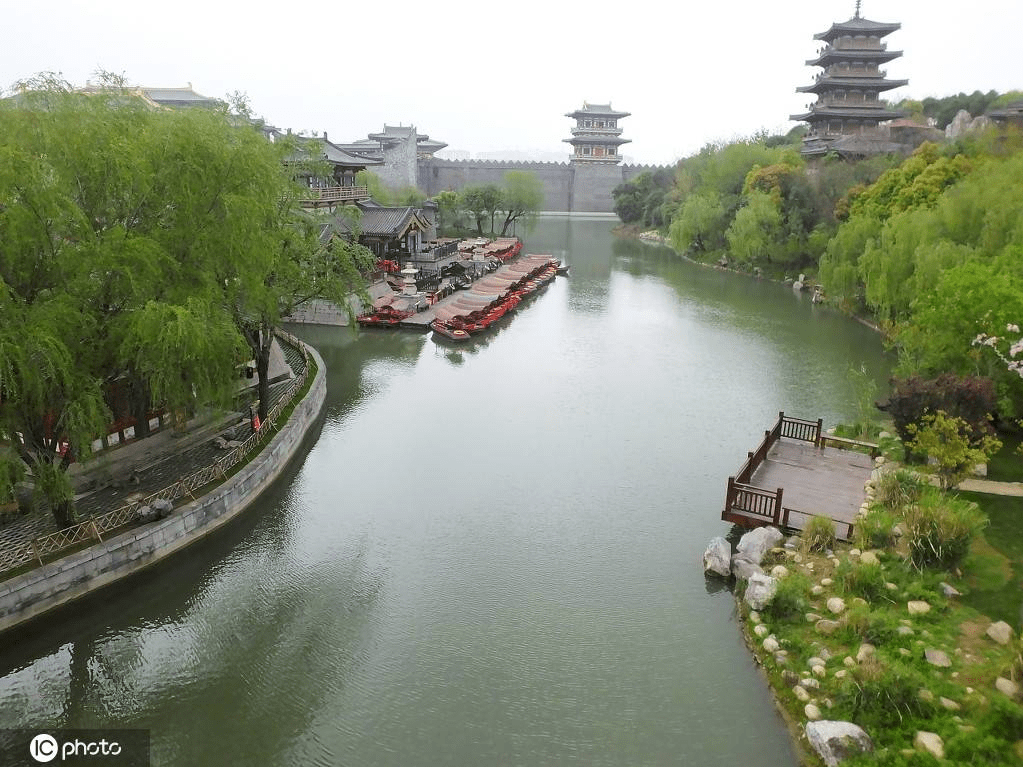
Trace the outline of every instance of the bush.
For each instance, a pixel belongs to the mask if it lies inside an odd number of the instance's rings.
[[[812,516],[800,534],[801,543],[805,552],[812,552],[821,553],[834,548],[836,540],[834,525],[833,521],[826,517]]]
[[[882,474],[875,487],[875,500],[889,510],[896,511],[908,504],[914,503],[927,485],[923,478],[913,472],[901,468],[893,472],[889,471]]]
[[[888,613],[873,611],[868,607],[857,606],[847,611],[843,629],[850,644],[854,645],[865,641],[879,647],[896,641],[899,637],[898,630],[899,623],[896,617]]]
[[[839,565],[834,574],[835,580],[839,582],[845,594],[861,597],[869,602],[878,600],[887,595],[886,581],[884,573],[879,564],[860,564],[844,559]]]
[[[973,537],[987,524],[987,520],[974,503],[943,494],[930,487],[914,505],[908,508],[905,513],[906,536],[912,563],[919,569],[929,567],[951,570],[959,566],[967,555]]]
[[[960,732],[946,743],[946,756],[956,764],[996,767],[1003,765],[1019,765],[1018,760],[1014,758],[1013,743],[1023,738],[1023,709],[1017,704],[1000,695],[991,697],[985,712],[976,718],[977,730],[972,732]]]
[[[907,669],[887,670],[877,664],[865,664],[854,668],[835,696],[835,704],[844,714],[848,712],[847,718],[863,727],[869,732],[882,729],[897,729],[906,719],[927,718],[934,712],[934,704],[920,699],[918,695],[919,690],[926,685],[922,676]]]
[[[778,621],[802,621],[809,604],[809,593],[812,583],[808,577],[800,573],[790,573],[789,575],[779,579],[775,593],[771,600],[760,613],[768,619]]]
[[[942,489],[947,490],[956,486],[971,473],[978,464],[986,463],[990,456],[1000,449],[1001,442],[989,434],[979,438],[971,434],[971,428],[963,419],[949,415],[940,410],[935,413],[924,415],[919,425],[909,424],[906,429],[914,435],[914,439],[906,443],[906,447],[926,456],[940,480]]]
[[[996,408],[996,395],[993,382],[986,378],[944,374],[935,379],[924,379],[917,376],[902,379],[893,378],[891,382],[892,390],[887,403],[881,408],[890,415],[897,433],[905,444],[914,436],[907,428],[910,424],[919,426],[924,415],[941,410],[952,416],[962,418],[969,426],[971,433],[978,439],[994,432],[988,415]]]
[[[876,507],[869,510],[856,524],[854,528],[854,537],[856,545],[863,549],[886,549],[894,546],[896,539],[894,528],[897,518],[890,512],[885,509]]]

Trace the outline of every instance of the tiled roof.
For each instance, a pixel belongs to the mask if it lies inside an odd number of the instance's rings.
[[[316,152],[325,160],[335,165],[357,168],[364,168],[371,165],[381,165],[384,161],[352,155],[323,137],[306,137],[298,136],[297,140],[300,147],[299,151],[300,155],[306,152]]]
[[[625,139],[614,136],[603,136],[599,135],[577,135],[566,139],[562,139],[563,142],[567,142],[574,145],[578,144],[619,145],[626,143],[630,143],[632,139]]]
[[[606,104],[592,104],[585,102],[583,107],[571,113],[566,113],[565,117],[594,116],[629,117],[631,113],[613,110],[610,103]]]
[[[993,119],[999,119],[1018,118],[1023,116],[1023,99],[1006,105],[1000,108],[990,109],[986,114]]]
[[[198,93],[190,86],[179,88],[162,88],[142,87],[138,89],[147,97],[160,105],[169,106],[217,106],[223,103],[221,100],[205,96]]]
[[[883,37],[901,28],[901,23],[891,23],[877,22],[859,17],[855,17],[847,21],[835,23],[825,32],[815,34],[813,39],[828,41],[852,33],[867,33]]]
[[[812,85],[795,88],[797,92],[806,92],[815,93],[840,88],[859,88],[882,91],[904,86],[908,84],[909,80],[895,80],[882,78],[849,77],[833,76],[824,76],[817,80]]]
[[[416,215],[411,207],[401,208],[379,207],[363,209],[363,214],[359,223],[360,230],[363,235],[374,236],[396,236],[404,230],[409,222]]]

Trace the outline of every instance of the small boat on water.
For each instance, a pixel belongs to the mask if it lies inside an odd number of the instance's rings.
[[[473,335],[483,332],[514,309],[526,298],[534,294],[553,279],[557,272],[559,262],[549,256],[528,256],[513,266],[502,267],[483,288],[483,293],[468,291],[450,304],[437,310],[437,317],[429,326],[441,337],[454,341],[466,341]]]
[[[385,305],[376,309],[372,312],[357,316],[356,320],[361,327],[395,328],[399,326],[401,321],[413,315],[415,311],[407,310],[400,310],[390,305]]]

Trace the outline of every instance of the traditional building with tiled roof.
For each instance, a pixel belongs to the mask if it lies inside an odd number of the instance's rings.
[[[999,108],[992,108],[986,112],[986,116],[993,122],[1001,126],[1007,126],[1012,125],[1018,128],[1023,128],[1023,100],[1019,100],[1011,103]]]
[[[410,207],[399,207],[381,206],[371,200],[356,202],[361,214],[354,228],[358,233],[358,241],[370,249],[378,258],[395,260],[404,263],[408,258],[421,250],[425,233],[432,228],[431,223],[420,210]],[[352,234],[353,227],[342,219],[336,223],[340,230]]]
[[[805,155],[822,155],[831,151],[857,155],[896,151],[901,148],[890,141],[881,123],[902,117],[902,113],[891,109],[880,97],[882,93],[906,85],[909,80],[890,80],[879,66],[901,57],[902,51],[889,51],[882,39],[901,28],[901,24],[870,21],[860,16],[860,1],[856,2],[855,17],[845,22],[835,23],[826,31],[815,35],[814,39],[827,43],[819,50],[817,58],[806,61],[806,65],[824,68],[811,85],[797,88],[797,92],[812,93],[818,97],[806,113],[791,115],[790,119],[810,123],[801,151]]]
[[[137,89],[148,99],[161,106],[179,108],[186,107],[219,108],[225,106],[225,102],[219,99],[205,96],[198,93],[193,89],[192,84],[188,83],[186,87],[176,88],[158,88],[141,86]]]
[[[369,134],[367,138],[348,143],[337,145],[343,150],[358,156],[381,161],[381,165],[374,171],[388,187],[397,189],[409,186],[416,186],[418,182],[418,161],[431,159],[435,153],[448,145],[432,139],[426,134],[419,134],[414,126],[390,126],[385,124],[383,131]]]
[[[565,115],[576,120],[576,126],[571,129],[572,138],[562,140],[573,145],[573,151],[570,157],[572,164],[617,164],[622,160],[617,148],[631,140],[621,138],[622,128],[617,125],[620,119],[630,116],[630,113],[613,110],[610,104],[590,104],[585,101],[583,107]]]
[[[304,206],[316,208],[323,207],[332,208],[338,205],[369,199],[368,187],[357,183],[356,174],[370,166],[380,166],[384,161],[355,155],[346,151],[336,144],[332,143],[325,132],[322,137],[297,137],[298,150],[290,161],[298,166],[307,160],[324,161],[330,166],[330,174],[326,177],[300,171],[297,175],[308,189],[301,201]]]

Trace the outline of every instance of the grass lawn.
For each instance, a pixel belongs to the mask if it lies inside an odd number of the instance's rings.
[[[972,545],[970,555],[965,564],[966,581],[970,590],[963,601],[994,620],[1003,620],[1018,628],[1021,620],[1021,603],[1023,599],[1023,497],[1000,496],[978,493],[959,492],[959,496],[977,503],[990,520],[990,524]]]
[[[1021,437],[1017,434],[1007,435],[999,433],[998,437],[1002,442],[1002,448],[988,461],[988,473],[987,478],[993,480],[1018,482],[1023,480],[1023,454],[1018,452],[1021,442]]]

